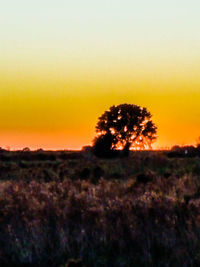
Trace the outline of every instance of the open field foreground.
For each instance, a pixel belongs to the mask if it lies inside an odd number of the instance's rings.
[[[97,159],[89,152],[0,152],[0,266],[142,266],[200,266],[200,157],[180,158],[167,157],[167,152],[131,152],[130,158],[102,159]]]

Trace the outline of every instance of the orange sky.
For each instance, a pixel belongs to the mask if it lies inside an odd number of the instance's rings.
[[[200,108],[199,110],[200,96],[199,85],[197,77],[193,80],[194,73],[189,75],[180,77],[175,73],[171,73],[171,77],[165,77],[165,72],[155,70],[150,73],[146,73],[143,78],[141,73],[122,73],[116,69],[111,74],[107,73],[105,69],[93,71],[94,69],[87,70],[82,68],[75,74],[72,73],[69,78],[65,73],[60,70],[57,74],[55,71],[49,72],[40,70],[40,73],[16,69],[7,71],[0,79],[1,85],[0,114],[1,125],[0,126],[0,138],[2,147],[10,146],[13,149],[23,148],[27,146],[33,149],[41,148],[48,149],[78,149],[90,143],[94,136],[94,131],[97,120],[100,115],[113,104],[127,103],[131,103],[147,107],[153,116],[153,120],[158,127],[158,139],[153,147],[164,147],[176,144],[189,144],[194,143],[200,134]]]
[[[158,138],[154,147],[167,147],[177,144],[194,144],[200,135],[200,77],[199,73],[200,53],[200,39],[199,30],[200,18],[198,12],[199,2],[193,0],[189,2],[185,0],[175,2],[171,0],[164,3],[159,1],[150,2],[146,0],[137,1],[127,0],[121,1],[115,0],[105,1],[88,0],[80,1],[78,5],[75,1],[32,1],[19,0],[11,6],[8,1],[4,1],[0,10],[0,20],[2,27],[0,50],[0,146],[15,149],[26,147],[33,149],[41,148],[48,149],[79,149],[83,146],[90,144],[95,134],[94,130],[99,116],[112,105],[116,104],[127,103],[135,104],[146,107],[153,115],[153,120],[158,127]]]

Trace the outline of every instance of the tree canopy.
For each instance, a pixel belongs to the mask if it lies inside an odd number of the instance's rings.
[[[94,146],[96,145],[103,148],[108,150],[112,150],[121,149],[128,154],[129,149],[132,147],[136,149],[140,149],[151,148],[151,144],[156,138],[157,128],[151,119],[152,115],[145,107],[141,107],[133,104],[121,104],[112,106],[99,117],[98,122],[96,126],[96,137],[94,140]]]

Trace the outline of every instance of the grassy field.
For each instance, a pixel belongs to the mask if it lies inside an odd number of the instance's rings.
[[[132,152],[129,158],[104,159],[96,159],[91,152],[46,152],[42,151],[34,152],[24,151],[16,152],[0,151],[0,266],[126,266],[200,266],[200,157],[170,157],[166,151]]]

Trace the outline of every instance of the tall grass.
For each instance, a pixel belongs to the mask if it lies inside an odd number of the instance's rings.
[[[85,266],[200,266],[200,198],[198,194],[200,186],[200,181],[197,175],[185,173],[182,177],[172,175],[166,179],[151,170],[151,178],[142,184],[137,178],[107,180],[102,178],[95,184],[90,181],[65,179],[61,181],[42,182],[32,181],[28,183],[24,181],[1,181],[0,186],[0,266],[28,265],[37,266],[63,266],[70,258],[81,259]]]

